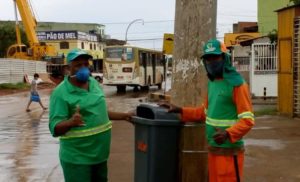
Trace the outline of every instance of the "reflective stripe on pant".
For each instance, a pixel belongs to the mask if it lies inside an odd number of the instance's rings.
[[[107,165],[107,161],[98,164],[90,165],[85,165],[68,163],[60,160],[64,175],[65,182],[106,182],[108,181],[107,176],[108,172]]]
[[[236,172],[234,162],[234,157],[232,156],[216,155],[209,153],[208,156],[208,162],[209,178],[209,182],[237,182]],[[242,182],[243,170],[244,156],[244,152],[240,152],[237,156],[238,162],[239,174]]]

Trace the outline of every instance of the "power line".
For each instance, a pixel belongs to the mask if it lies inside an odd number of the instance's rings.
[[[246,15],[232,14],[225,14],[219,13],[220,15],[230,17],[236,17],[241,18],[246,17],[257,18],[257,15]]]
[[[163,38],[151,38],[147,39],[136,39],[126,40],[129,41],[148,41],[159,40],[163,40]]]
[[[160,23],[169,22],[173,22],[176,20],[154,20],[150,21],[144,21],[145,25],[147,23]],[[100,23],[102,24],[107,25],[111,25],[118,24],[116,25],[123,24],[128,24],[132,22],[108,22],[106,23]]]
[[[223,16],[238,17],[236,16],[241,17],[252,17],[254,18],[258,16],[254,15],[249,15],[233,14],[228,14],[218,13]],[[145,24],[150,23],[162,23],[171,22],[175,22],[175,20],[155,20],[151,21],[144,21]],[[102,23],[100,24],[109,25],[126,25],[132,22],[104,22],[106,23]],[[263,16],[266,17],[272,17],[270,16]]]
[[[174,32],[174,30],[164,30],[166,29],[162,30],[153,31],[147,32],[149,31],[141,32],[129,32],[128,35],[132,35],[145,34],[158,34],[163,33],[161,34],[165,33],[170,32],[168,33],[172,32],[170,33]],[[219,23],[218,22],[217,27],[220,26],[231,26],[234,24],[230,23],[227,24],[223,23]],[[108,34],[113,35],[122,35],[125,33],[123,32],[111,32]],[[173,29],[173,27],[171,28]]]
[[[232,16],[237,17],[235,16],[242,17],[257,17],[257,15],[251,15],[239,14],[235,14],[229,13],[231,14],[222,13],[218,13],[218,15],[227,16]],[[175,20],[152,20],[148,21],[144,21],[145,25],[147,23],[162,23],[171,22],[175,22]],[[100,24],[109,25],[113,25],[128,24],[132,22],[104,22],[106,23],[102,23]],[[264,17],[268,17],[267,16],[264,16]],[[270,17],[272,16],[268,16],[269,17]]]
[[[154,38],[140,39],[132,39],[126,41],[148,41],[159,40],[163,40],[163,37],[159,38]],[[225,38],[223,37],[216,37],[219,38]]]
[[[134,32],[128,33],[128,35],[132,35],[147,34],[161,34],[169,32],[170,32],[172,31],[164,30],[160,30],[162,31],[148,32]],[[109,34],[118,35],[124,35],[124,33],[120,33],[116,32],[117,33],[111,33]]]

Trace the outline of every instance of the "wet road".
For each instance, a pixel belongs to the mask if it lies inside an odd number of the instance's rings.
[[[18,95],[0,97],[0,108],[1,112],[0,121],[0,172],[0,181],[18,181],[22,182],[31,181],[46,181],[51,178],[52,175],[56,170],[59,167],[57,158],[58,144],[58,140],[53,138],[49,135],[48,124],[48,111],[42,111],[39,107],[32,105],[33,111],[29,113],[24,112],[28,99],[27,94],[16,94]],[[48,99],[43,96],[43,100],[46,104]],[[59,179],[54,181],[60,181]]]
[[[58,157],[58,139],[51,137],[48,128],[48,111],[43,112],[37,104],[32,105],[32,112],[26,114],[25,109],[28,99],[28,93],[22,93],[9,96],[0,97],[0,182],[63,182],[63,177]],[[284,117],[274,116],[270,117],[261,117],[256,119],[256,125],[250,133],[245,137],[246,147],[246,153],[244,174],[244,181],[249,182],[295,182],[300,181],[300,158],[299,154],[300,146],[300,128],[299,119],[292,119]],[[109,162],[109,178],[111,182],[133,182],[134,140],[134,127],[126,122],[120,121],[113,121],[112,140],[111,150]],[[140,100],[145,100],[147,92],[133,92],[132,88],[128,88],[126,94],[116,94],[116,89],[113,87],[104,87],[108,105],[111,110],[125,112],[133,109],[139,104]],[[42,101],[48,106],[49,91],[42,91]],[[154,86],[150,91],[158,91]],[[261,105],[254,108],[265,108]]]
[[[42,111],[38,104],[34,103],[31,106],[31,112],[25,112],[25,108],[28,101],[28,93],[21,93],[8,96],[4,96],[0,97],[0,112],[1,110],[0,120],[0,182],[38,182],[43,181],[56,182],[63,181],[62,173],[59,162],[58,155],[59,148],[58,139],[51,137],[48,128],[48,111]],[[132,169],[133,153],[133,126],[124,122],[113,122],[116,128],[113,132],[112,150],[111,155],[113,158],[109,164],[110,167],[116,166],[123,161],[118,160],[128,156],[123,163],[129,163],[130,167],[124,170],[125,179],[132,178],[133,173]],[[148,92],[133,92],[133,88],[128,88],[126,94],[116,94],[116,87],[103,87],[106,95],[108,106],[111,110],[124,112],[132,110],[138,105],[141,100],[145,100]],[[121,143],[127,151],[121,151],[117,148],[124,137],[119,135],[123,133],[127,129],[129,141]],[[44,90],[40,92],[43,104],[48,105],[50,90]],[[156,87],[151,87],[150,91],[157,91]],[[110,174],[112,181],[114,174]],[[116,175],[121,175],[118,171]]]

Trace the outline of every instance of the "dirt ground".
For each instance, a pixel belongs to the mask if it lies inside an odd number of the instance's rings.
[[[256,118],[256,126],[252,130],[245,138],[246,147],[245,172],[245,181],[254,182],[299,182],[300,180],[300,119],[294,119],[281,116],[264,116]]]
[[[30,90],[28,89],[17,89],[19,90],[13,89],[1,89],[0,92],[0,96],[8,95],[17,93],[26,92]]]
[[[300,119],[284,117],[277,115],[265,115],[256,118],[256,124],[250,132],[245,137],[245,146],[246,150],[245,154],[244,177],[244,182],[299,182],[300,180]],[[110,180],[118,182],[118,181],[131,182],[133,178],[134,172],[133,168],[134,154],[133,150],[134,126],[131,126],[123,122],[115,122],[114,126],[110,162],[109,161],[110,175]],[[277,107],[275,105],[254,105],[254,109],[257,110]]]
[[[29,88],[21,89],[0,89],[0,96],[2,96],[14,94],[24,92],[29,92],[30,88],[29,86]],[[38,86],[38,90],[51,89],[52,89],[56,86],[52,83],[47,82],[43,83],[40,83]]]
[[[256,117],[256,124],[252,130],[246,135],[245,139],[246,151],[245,155],[244,182],[300,182],[300,119],[284,117],[277,115],[266,115],[264,116]],[[111,152],[109,162],[109,177],[111,182],[118,182],[122,181],[127,182],[132,182],[134,173],[134,126],[125,122],[114,121],[113,136],[112,141]],[[125,95],[116,96],[114,90],[107,93],[107,99],[108,103],[115,111],[128,111],[135,107],[141,99],[145,99],[145,95],[132,92],[130,92]],[[254,110],[259,110],[271,108],[276,108],[276,103],[271,103],[254,102]],[[43,98],[51,92],[51,89],[42,89]],[[9,94],[14,92],[0,90],[0,94]],[[59,176],[57,177],[60,179],[63,177]],[[21,92],[20,90],[15,92]]]

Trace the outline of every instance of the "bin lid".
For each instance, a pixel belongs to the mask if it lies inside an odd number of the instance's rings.
[[[178,125],[181,123],[180,120],[179,114],[175,113],[168,113],[168,109],[161,107],[156,104],[147,103],[143,103],[138,106],[136,110],[136,117],[133,117],[133,122],[135,123],[151,125]]]

